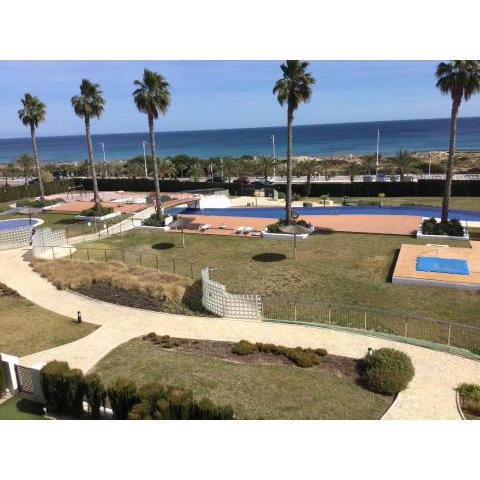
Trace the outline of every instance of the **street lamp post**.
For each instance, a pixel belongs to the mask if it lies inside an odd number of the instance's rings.
[[[143,144],[143,148],[144,164],[145,174],[145,178],[148,178],[147,164],[146,155],[146,143],[148,143],[144,140],[142,144]]]
[[[273,169],[273,176],[275,180],[276,175],[276,171],[275,164],[276,160],[275,143],[275,138],[274,134],[271,135],[273,154],[273,158],[274,162]]]

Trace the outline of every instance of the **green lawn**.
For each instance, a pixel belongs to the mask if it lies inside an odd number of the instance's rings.
[[[105,259],[104,248],[115,249],[107,252],[107,259],[125,260],[129,263],[138,263],[140,259],[139,250],[143,252],[141,258],[142,264],[156,268],[156,254],[160,270],[172,271],[174,259],[176,273],[189,276],[192,270],[197,278],[203,266],[219,267],[211,275],[226,285],[231,293],[255,293],[274,298],[276,304],[284,303],[291,306],[294,301],[317,301],[401,311],[435,319],[440,319],[480,326],[480,293],[462,290],[392,284],[389,279],[396,252],[402,243],[425,244],[429,242],[406,236],[338,233],[311,235],[307,240],[298,242],[298,261],[292,260],[292,242],[250,238],[242,238],[207,235],[186,235],[186,249],[181,248],[180,234],[145,231],[135,231],[83,245],[90,248],[99,248],[90,252],[90,258]],[[86,250],[78,250],[77,258],[86,258]],[[457,241],[449,243],[456,246],[468,246],[466,242]]]
[[[59,346],[76,340],[94,331],[98,327],[88,323],[77,324],[72,320],[42,308],[25,299],[12,296],[0,296],[0,351],[21,357],[29,354]]]
[[[385,197],[383,201],[384,205],[400,205],[406,203],[430,206],[434,206],[441,207],[442,203],[442,197]],[[451,197],[450,206],[452,208],[461,209],[480,210],[480,197],[465,197]],[[374,201],[379,202],[379,197],[349,197],[349,201],[353,202],[362,201]],[[321,202],[320,197],[306,197],[301,200],[308,201],[316,201]],[[343,201],[343,197],[329,197],[336,203],[340,203]]]
[[[0,405],[0,420],[47,420],[43,415],[41,404],[34,403],[16,396],[15,396]]]
[[[48,227],[52,229],[57,229],[64,228],[68,238],[95,233],[99,230],[103,229],[104,222],[98,222],[97,226],[92,222],[91,226],[89,227],[86,222],[74,218],[76,214],[60,213],[41,213],[33,215],[34,218],[38,218],[44,221],[40,228],[44,227]],[[5,220],[15,218],[28,218],[28,216],[19,214],[15,214],[11,215],[1,215],[0,220]],[[110,219],[106,222],[109,226],[127,218],[124,214],[123,215]]]
[[[197,398],[207,396],[215,402],[222,404],[230,404],[238,418],[263,419],[379,419],[391,403],[391,398],[370,392],[357,385],[352,379],[338,376],[332,373],[314,369],[303,369],[294,366],[280,365],[259,365],[241,364],[193,354],[164,350],[148,342],[136,338],[120,346],[111,352],[96,365],[95,370],[107,384],[119,376],[131,376],[139,385],[147,382],[156,381],[185,388],[192,390]]]

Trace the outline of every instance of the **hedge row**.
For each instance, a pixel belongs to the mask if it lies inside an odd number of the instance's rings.
[[[420,180],[416,182],[390,182],[320,183],[311,184],[310,196],[316,197],[327,194],[333,197],[341,197],[345,196],[356,197],[377,197],[379,193],[385,193],[387,197],[420,196],[443,196],[444,180]],[[160,182],[160,191],[165,192],[172,192],[188,190],[202,190],[214,188],[221,188],[228,189],[231,195],[253,195],[254,191],[253,187],[232,183],[221,183],[165,180]],[[135,179],[120,178],[122,179],[98,179],[99,189],[103,191],[114,191],[118,190],[131,191],[154,191],[154,180],[141,178]],[[480,181],[469,180],[465,181],[456,180],[452,182],[452,196],[480,196]],[[293,193],[304,196],[306,189],[306,184],[293,184],[292,189]],[[83,185],[86,190],[91,190],[92,186],[91,179],[76,179],[77,184]],[[284,184],[274,185],[277,190],[284,192],[286,187]]]
[[[215,420],[234,419],[232,407],[216,405],[207,398],[197,401],[193,397],[192,392],[175,387],[165,387],[158,383],[146,384],[138,389],[136,385],[132,380],[125,378],[118,378],[106,389],[97,374],[84,375],[80,369],[71,369],[67,362],[51,361],[44,366],[41,371],[41,383],[48,411],[57,414],[66,414],[78,418],[84,417],[83,400],[88,403],[91,419],[99,419],[101,406],[105,406],[107,398],[116,420],[137,419],[198,419]]]
[[[40,195],[38,184],[28,185],[29,186],[22,185],[6,188],[3,185],[0,190],[0,203],[12,201],[29,197],[35,197]],[[44,183],[44,187],[45,195],[63,193],[67,191],[68,187],[71,187],[75,185],[75,179],[67,179],[69,180],[56,181]]]

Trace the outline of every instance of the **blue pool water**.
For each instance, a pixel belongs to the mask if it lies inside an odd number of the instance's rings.
[[[436,257],[417,257],[416,268],[417,271],[433,272],[454,274],[469,275],[469,270],[467,261],[462,259],[456,259]]]
[[[340,206],[338,207],[306,207],[294,208],[301,215],[350,215],[355,214],[388,215],[405,215],[425,217],[440,217],[442,209],[435,207],[405,206]],[[221,216],[264,218],[283,218],[285,210],[279,207],[237,208],[217,208],[195,209],[177,208],[168,209],[168,213]],[[480,222],[480,211],[476,211],[456,209],[450,209],[450,218],[455,218],[460,220]]]
[[[17,219],[1,220],[0,223],[0,230],[6,230],[18,228],[28,226],[34,226],[38,224],[40,220],[36,219],[32,218],[33,219]]]

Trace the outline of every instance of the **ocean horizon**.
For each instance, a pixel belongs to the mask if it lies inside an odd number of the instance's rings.
[[[448,150],[450,118],[435,119],[403,120],[326,124],[293,126],[293,156],[315,156],[361,154],[374,152],[376,148],[378,130],[380,130],[380,152],[385,155],[391,155],[401,148],[413,151]],[[271,136],[275,136],[275,153],[278,158],[286,157],[287,127],[256,127],[250,128],[162,132],[156,131],[157,154],[161,157],[169,157],[182,154],[204,158],[213,157],[251,155],[273,155]],[[104,134],[92,134],[95,161],[103,161],[102,143],[104,144],[106,161],[123,160],[143,154],[142,144],[144,140],[148,142],[148,132],[139,133]],[[81,161],[87,158],[87,149],[84,135],[70,135],[66,136],[38,136],[37,141],[41,162],[68,162]],[[457,148],[465,150],[480,150],[480,117],[458,118],[457,133]],[[31,140],[27,134],[20,138],[0,139],[0,164],[12,161],[18,154],[31,152]]]

